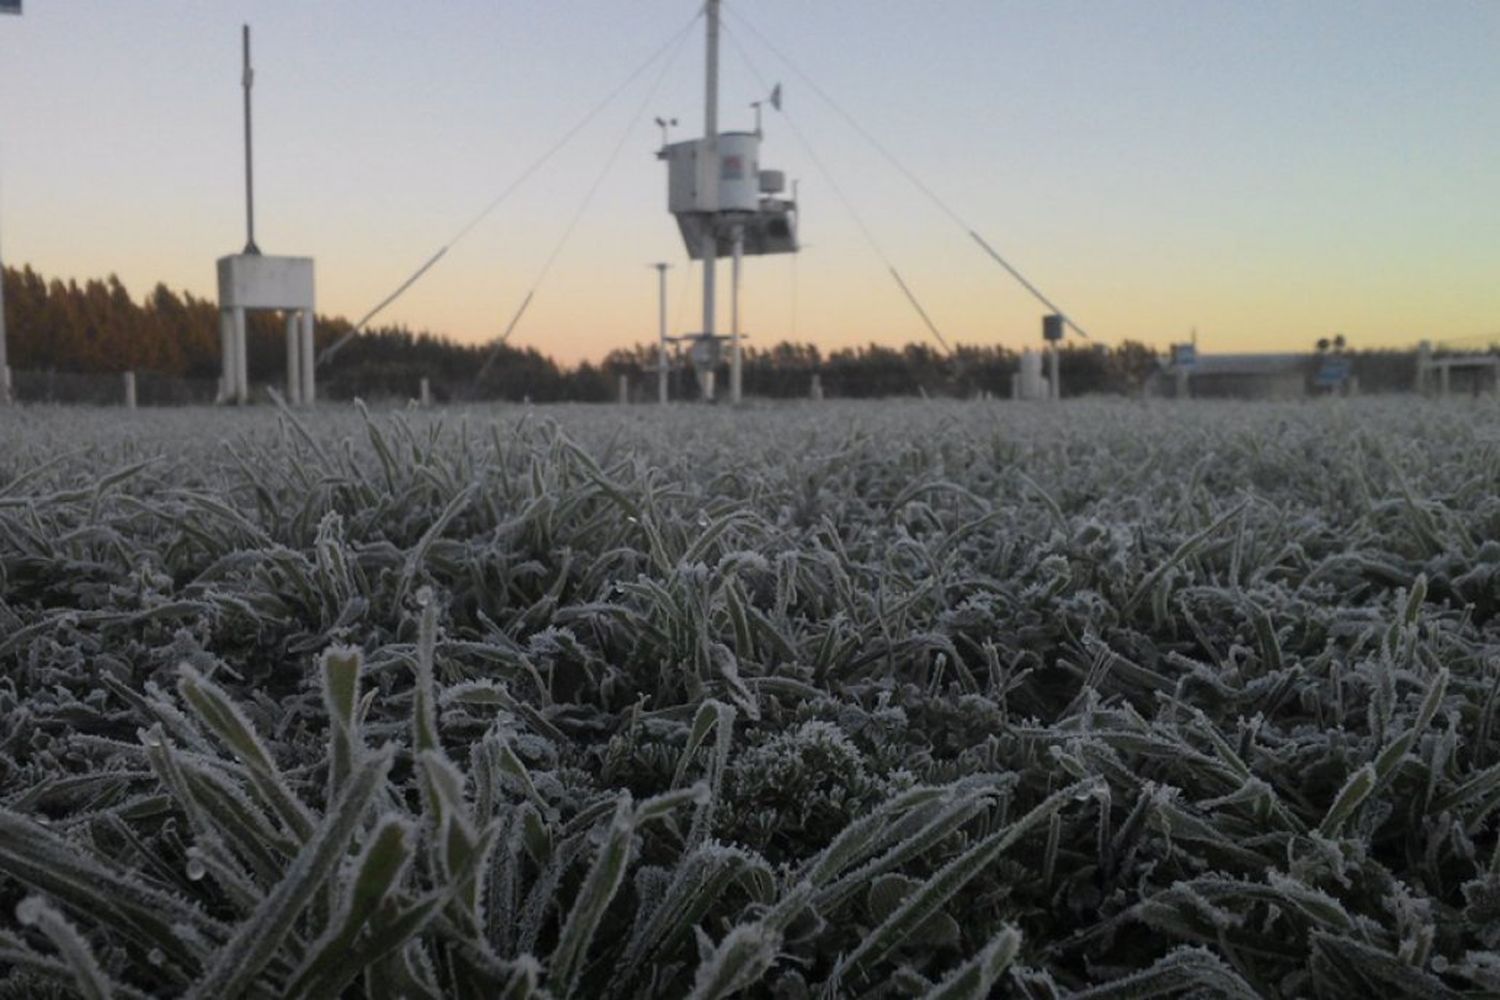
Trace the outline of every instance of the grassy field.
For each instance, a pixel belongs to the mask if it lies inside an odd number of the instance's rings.
[[[1394,399],[1287,405],[878,403],[752,409],[518,408],[437,413],[10,410],[0,424],[0,996],[723,997],[1497,996],[1500,976],[1500,405]]]

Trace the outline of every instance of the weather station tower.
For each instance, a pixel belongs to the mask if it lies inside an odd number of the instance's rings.
[[[739,321],[739,290],[743,256],[798,252],[796,200],[784,197],[785,175],[779,171],[759,169],[759,150],[762,134],[758,102],[756,129],[751,132],[719,132],[719,48],[721,0],[706,0],[705,125],[703,138],[663,144],[657,155],[668,165],[668,208],[676,220],[691,259],[703,262],[702,331],[672,339],[688,342],[703,399],[711,402],[715,396],[714,376],[726,341],[730,351],[730,400],[737,405],[742,399],[741,331]],[[728,336],[717,333],[716,264],[720,257],[731,257],[731,328]],[[768,98],[774,108],[780,109],[780,86]]]
[[[254,309],[285,311],[286,321],[287,403],[311,407],[315,400],[314,327],[315,297],[314,266],[313,258],[264,255],[255,244],[251,98],[254,77],[250,55],[250,27],[245,25],[242,32],[247,242],[242,252],[217,259],[222,359],[219,402],[244,404],[249,401],[248,360],[246,340],[246,311]]]

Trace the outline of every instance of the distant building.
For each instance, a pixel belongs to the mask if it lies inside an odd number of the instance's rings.
[[[1272,400],[1299,399],[1307,396],[1310,376],[1317,367],[1317,357],[1305,354],[1202,354],[1189,351],[1180,353],[1161,371],[1152,376],[1145,387],[1149,395],[1172,398],[1222,398]]]

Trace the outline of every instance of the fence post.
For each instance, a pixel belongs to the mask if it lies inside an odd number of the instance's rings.
[[[618,377],[618,404],[625,405],[629,403],[629,382],[628,375],[622,373]]]
[[[431,396],[430,379],[426,375],[420,378],[420,386],[419,390],[420,404],[422,408],[429,408],[431,405]]]
[[[136,380],[136,376],[134,371],[125,371],[123,375],[125,407],[130,410],[136,409],[137,403]]]
[[[814,401],[821,401],[824,397],[820,374],[814,373],[811,378],[810,393],[810,399]]]

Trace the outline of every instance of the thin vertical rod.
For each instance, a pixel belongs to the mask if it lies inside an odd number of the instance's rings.
[[[743,248],[743,226],[736,224],[733,234],[731,313],[731,402],[737,405],[742,402],[743,390],[740,312],[740,295]]]
[[[242,82],[244,93],[245,167],[247,227],[247,242],[243,253],[258,255],[260,252],[255,242],[254,229],[254,218],[251,93],[254,73],[251,66],[250,27],[246,23],[242,28],[243,58],[243,69]]]
[[[659,273],[659,330],[658,369],[658,396],[660,405],[665,405],[669,402],[667,347],[667,287],[666,272],[670,265],[664,261],[653,265]]]
[[[720,0],[706,0],[705,135],[700,175],[704,188],[704,201],[707,211],[705,231],[701,241],[703,268],[703,335],[710,339],[716,334],[716,297],[717,219],[719,203],[719,176],[718,131]],[[712,381],[708,380],[705,385],[710,401]]]
[[[10,401],[10,374],[8,364],[5,315],[4,284],[4,269],[3,260],[0,260],[0,405],[7,405]]]

